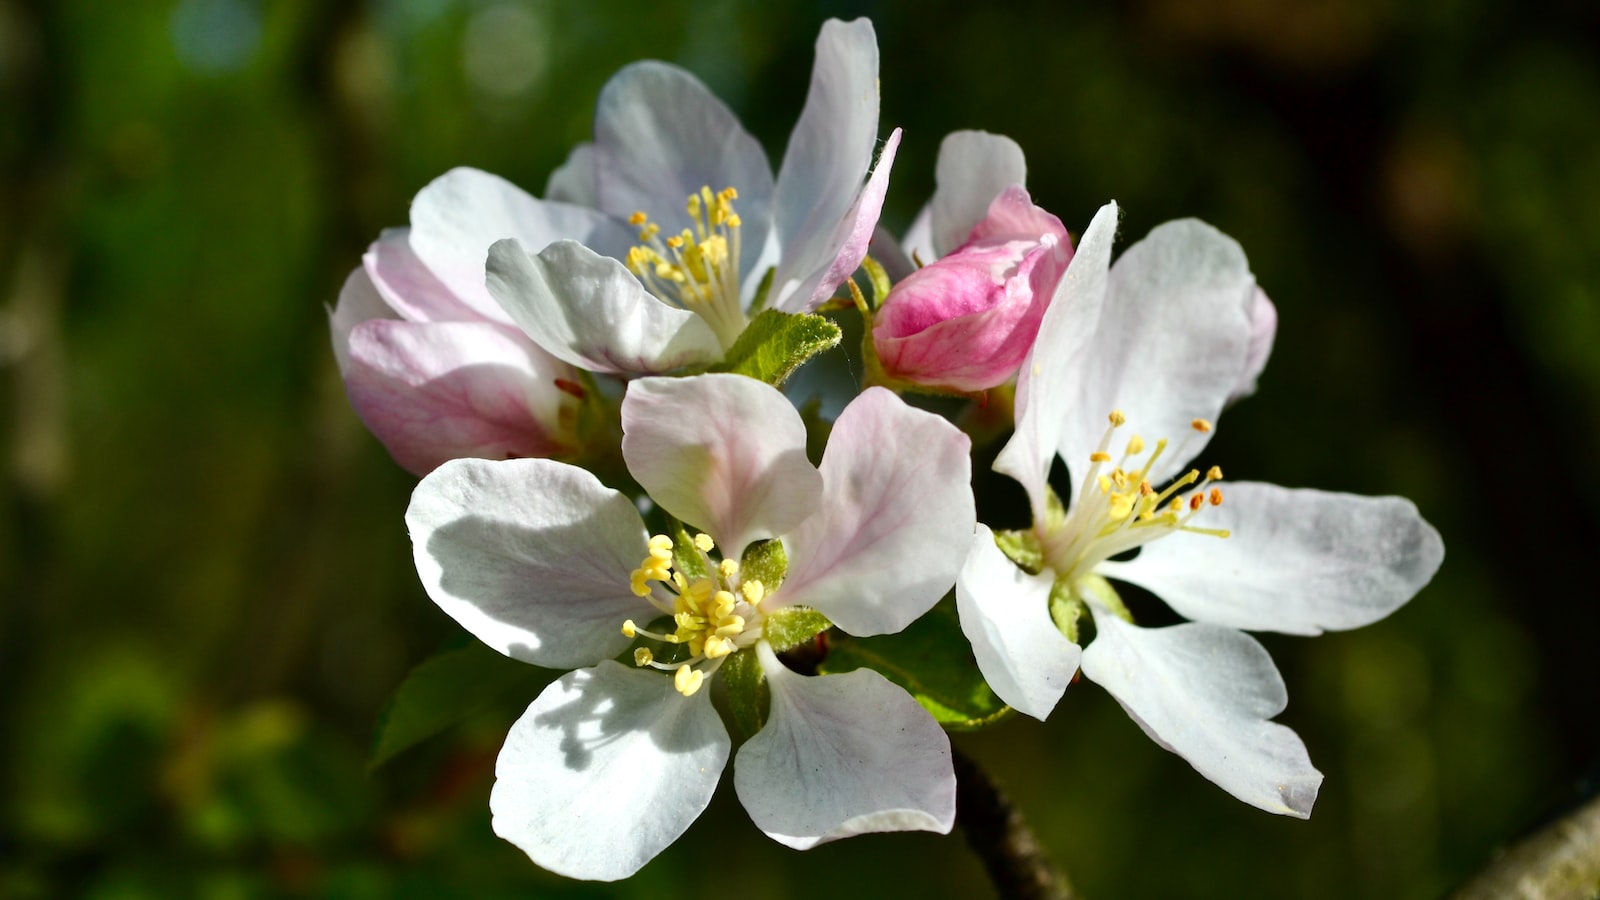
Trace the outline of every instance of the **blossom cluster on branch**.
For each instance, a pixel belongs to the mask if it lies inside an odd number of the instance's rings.
[[[731,755],[734,789],[759,830],[796,849],[867,831],[950,830],[956,815],[949,729],[990,725],[1010,710],[1044,720],[1079,673],[1108,690],[1145,732],[1236,798],[1274,813],[1309,816],[1322,777],[1296,733],[1272,720],[1287,704],[1283,679],[1250,630],[1306,635],[1369,624],[1393,612],[1427,583],[1443,558],[1442,541],[1410,502],[1232,481],[1204,454],[1223,408],[1252,392],[1270,353],[1277,316],[1236,242],[1198,220],[1166,223],[1112,259],[1119,209],[1106,203],[1074,243],[1061,219],[1032,202],[1021,148],[997,134],[954,132],[939,147],[935,193],[900,240],[877,225],[901,132],[879,143],[878,50],[869,21],[823,25],[808,94],[777,172],[731,111],[689,72],[657,61],[626,66],[600,92],[593,141],[577,146],[538,198],[489,173],[456,168],[416,195],[409,228],[384,231],[347,281],[330,318],[336,356],[354,409],[400,464],[422,477],[405,514],[423,587],[444,612],[496,652],[565,673],[535,698],[505,739],[490,800],[495,830],[545,868],[580,879],[623,879],[676,840],[705,808]],[[1015,420],[994,467],[1026,489],[1033,524],[999,531],[977,520],[971,483],[972,435],[902,395],[1010,396]],[[863,317],[865,386],[830,423],[780,390],[796,367],[839,344],[838,314]],[[895,666],[844,663],[851,649],[910,628],[952,605],[965,642],[928,645]],[[964,668],[996,698],[996,715],[961,718],[917,691],[919,670]],[[1150,590],[1188,623],[1142,626],[1118,594],[1118,582]],[[1071,484],[1048,479],[1058,456]]]

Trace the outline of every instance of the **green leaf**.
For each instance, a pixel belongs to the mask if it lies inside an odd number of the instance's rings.
[[[711,371],[736,373],[759,379],[775,386],[782,384],[794,370],[812,357],[837,345],[842,333],[836,324],[821,316],[812,314],[793,314],[767,309],[756,316],[725,355],[723,362],[713,367]]]
[[[974,730],[996,723],[1011,714],[1011,709],[995,695],[983,679],[972,656],[969,642],[962,632],[953,601],[947,599],[902,632],[869,638],[857,638],[837,633],[818,671],[826,675],[870,667],[908,691],[947,730]]]
[[[775,276],[776,269],[773,265],[767,269],[758,285],[757,290],[748,311],[752,315],[756,315],[765,310]]]
[[[719,670],[729,717],[739,734],[739,740],[748,740],[758,732],[764,722],[768,691],[759,661],[752,650],[744,650],[736,653],[726,659]]]
[[[509,659],[469,635],[461,635],[433,656],[413,668],[380,715],[368,769],[376,769],[406,749],[491,706],[514,688],[531,697],[561,673]]]

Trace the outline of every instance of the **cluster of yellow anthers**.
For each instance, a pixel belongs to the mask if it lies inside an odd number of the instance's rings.
[[[633,594],[645,598],[663,614],[671,616],[676,629],[670,633],[658,633],[639,628],[631,618],[622,624],[622,633],[631,638],[641,635],[664,644],[686,646],[689,657],[669,663],[657,662],[651,649],[640,647],[633,652],[636,665],[675,671],[674,685],[685,697],[695,693],[728,655],[753,643],[761,634],[760,604],[766,593],[760,580],[739,578],[739,561],[725,558],[713,565],[707,555],[716,547],[708,534],[695,534],[692,543],[705,571],[712,574],[691,579],[673,568],[674,541],[664,534],[650,537],[648,555],[629,577]],[[672,599],[670,603],[660,598],[650,582],[661,582]]]
[[[660,225],[650,221],[645,211],[636,211],[629,219],[630,224],[640,229],[637,236],[641,244],[630,249],[626,260],[628,267],[654,293],[685,308],[710,305],[731,296],[736,304],[738,299],[739,232],[741,221],[732,204],[739,194],[731,186],[714,194],[707,186],[698,192],[687,197],[686,208],[693,227],[662,239]]]
[[[1213,466],[1203,475],[1193,468],[1158,492],[1147,478],[1169,445],[1167,439],[1160,439],[1143,463],[1135,466],[1129,462],[1145,452],[1146,442],[1136,434],[1127,441],[1123,455],[1108,472],[1101,471],[1113,461],[1108,449],[1115,431],[1127,422],[1123,412],[1113,411],[1108,417],[1110,425],[1098,448],[1090,456],[1090,467],[1070,517],[1044,541],[1052,564],[1060,572],[1087,571],[1101,561],[1177,530],[1227,539],[1228,530],[1202,528],[1188,524],[1207,505],[1216,506],[1224,502],[1221,489],[1210,486],[1224,477],[1220,468]],[[1208,420],[1196,418],[1190,424],[1195,435],[1209,433],[1213,427]],[[1183,490],[1199,483],[1186,495]]]

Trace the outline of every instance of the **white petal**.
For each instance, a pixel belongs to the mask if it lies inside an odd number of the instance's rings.
[[[1187,760],[1200,773],[1240,800],[1267,811],[1302,818],[1309,817],[1323,776],[1312,766],[1304,744],[1291,729],[1268,720],[1284,710],[1288,698],[1282,679],[1266,650],[1250,636],[1226,627],[1197,623],[1154,629],[1138,628],[1097,607],[1095,611],[1096,635],[1082,655],[1083,674],[1105,688],[1156,742]]]
[[[501,322],[509,319],[486,290],[484,266],[492,243],[514,237],[535,252],[560,239],[578,240],[605,255],[620,256],[632,244],[634,235],[620,223],[589,208],[538,200],[506,180],[492,174],[468,168],[456,168],[434,180],[415,196],[411,209],[411,247],[431,272],[464,302],[482,315]]]
[[[932,227],[931,221],[932,209],[931,203],[923,206],[906,231],[901,241],[901,248],[906,259],[914,265],[918,259],[924,264],[934,261],[937,257],[933,250]]]
[[[878,221],[887,190],[889,177],[902,132],[898,127],[890,135],[869,178],[842,219],[838,220],[825,239],[812,245],[814,256],[791,259],[786,255],[773,282],[777,294],[772,307],[788,312],[811,312],[832,296],[838,287],[858,269],[866,255]]]
[[[803,677],[784,668],[764,641],[755,645],[771,688],[772,705],[767,725],[736,754],[734,782],[737,794],[757,827],[780,844],[803,850],[832,840],[868,832],[922,830],[948,834],[954,823],[955,785],[948,738],[927,712],[903,690],[871,669],[816,677]]]
[[[352,330],[362,322],[374,319],[396,319],[396,314],[384,301],[364,268],[358,267],[349,274],[342,287],[335,307],[329,311],[330,334],[339,370],[343,374],[348,371],[349,359],[349,341]]]
[[[611,881],[630,876],[683,834],[709,803],[730,750],[730,740],[705,690],[686,698],[674,691],[670,676],[634,670],[607,659],[594,668],[571,672],[546,688],[511,729],[496,763],[496,781],[490,797],[494,833],[517,845],[539,866],[571,878]]]
[[[824,481],[805,455],[806,429],[790,402],[777,389],[757,380],[733,374],[711,374],[680,378],[645,378],[630,383],[621,407],[622,451],[629,470],[654,501],[673,516],[712,535],[725,557],[737,558],[750,541],[785,534],[814,512]]]
[[[932,248],[936,257],[942,257],[965,242],[974,226],[984,219],[993,200],[1008,186],[1026,184],[1026,165],[1022,149],[1010,138],[986,132],[966,130],[949,133],[942,141],[936,165],[936,190],[930,203]]]
[[[573,241],[558,241],[533,255],[517,240],[504,240],[489,247],[487,269],[488,289],[514,322],[550,354],[580,368],[607,373],[658,373],[721,359],[722,347],[706,322],[694,313],[667,304],[650,294],[622,264]]]
[[[1258,379],[1268,360],[1275,338],[1278,321],[1277,310],[1264,291],[1257,287],[1247,302],[1247,316],[1251,323],[1251,338],[1248,346],[1245,369],[1228,399],[1229,405],[1255,392]]]
[[[715,192],[730,186],[739,191],[735,206],[743,220],[741,274],[747,276],[766,243],[771,224],[772,173],[761,144],[746,132],[733,113],[694,76],[675,66],[650,60],[627,65],[608,81],[599,96],[595,124],[594,160],[600,209],[622,219],[641,210],[667,234],[675,234],[691,224],[684,206],[688,196],[706,186]]]
[[[548,200],[590,207],[598,207],[594,163],[593,144],[583,142],[574,146],[565,162],[549,175],[543,197]]]
[[[1255,483],[1223,483],[1224,504],[1201,512],[1195,524],[1232,532],[1227,539],[1179,533],[1146,545],[1130,562],[1102,564],[1100,573],[1146,587],[1186,618],[1239,628],[1309,635],[1364,626],[1385,617],[1407,601],[1429,581],[1443,559],[1443,542],[1410,501],[1397,497],[1368,497]]]
[[[621,652],[630,642],[619,630],[626,617],[650,617],[654,608],[630,592],[629,576],[647,553],[646,536],[637,509],[625,495],[607,488],[584,469],[544,459],[490,460],[460,459],[442,464],[417,485],[405,516],[420,577],[430,597],[464,628],[504,655],[553,669],[588,665]]]
[[[1119,216],[1118,206],[1112,201],[1099,210],[1084,233],[1044,315],[1033,347],[1019,371],[1015,405],[1016,430],[997,458],[992,468],[1017,480],[1028,491],[1035,521],[1044,521],[1046,480],[1066,421],[1077,394],[1079,373],[1089,352],[1106,301],[1111,253]]]
[[[363,263],[377,290],[387,303],[405,318],[414,321],[476,321],[485,318],[460,299],[431,272],[416,255],[410,243],[410,228],[391,228],[385,230],[363,256]]]
[[[1043,721],[1059,701],[1078,668],[1082,648],[1068,640],[1055,625],[1049,613],[1049,599],[1055,576],[1050,569],[1033,576],[1020,569],[999,549],[989,528],[980,523],[955,588],[961,627],[971,643],[980,671],[995,693],[1011,707]]]
[[[1148,442],[1165,437],[1173,442],[1148,479],[1158,485],[1177,473],[1204,448],[1211,435],[1190,428],[1196,417],[1214,421],[1244,375],[1253,328],[1247,309],[1257,287],[1242,249],[1230,238],[1198,220],[1179,220],[1158,226],[1146,238],[1128,249],[1112,267],[1107,296],[1097,331],[1077,369],[1073,398],[1067,405],[1058,451],[1075,479],[1082,478],[1106,429],[1108,413],[1121,409],[1128,423],[1122,438],[1138,433]]]
[[[970,481],[970,440],[942,417],[910,407],[885,388],[871,387],[848,405],[835,423],[820,467],[824,489],[816,512],[783,538],[789,561],[788,574],[775,599],[776,605],[808,605],[818,610],[846,632],[860,636],[898,632],[932,607],[953,585],[974,530],[975,513]]]
[[[879,110],[878,78],[879,56],[872,24],[864,18],[848,23],[832,20],[825,22],[816,41],[815,58],[806,103],[790,137],[776,183],[773,205],[774,226],[784,253],[773,285],[779,289],[791,279],[804,280],[828,266],[837,252],[832,240],[835,230],[856,199],[871,161],[877,134]]]
[[[574,370],[545,353],[514,328],[490,322],[414,322],[388,319],[366,321],[351,332],[344,379],[353,408],[401,466],[422,475],[449,459],[471,456],[491,459],[556,456],[572,448],[576,399],[557,388],[557,378],[574,379]]]

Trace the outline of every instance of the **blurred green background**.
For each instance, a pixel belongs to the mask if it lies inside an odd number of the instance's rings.
[[[985,896],[988,883],[958,836],[870,835],[795,854],[752,828],[727,784],[687,836],[629,883],[575,886],[543,873],[489,831],[487,796],[498,741],[529,695],[502,698],[464,725],[369,775],[365,761],[378,711],[409,669],[456,633],[418,586],[401,517],[412,483],[349,412],[328,346],[324,306],[380,227],[405,223],[410,195],[452,165],[478,165],[537,191],[571,144],[586,138],[599,85],[622,63],[649,56],[686,65],[731,104],[777,160],[804,94],[816,29],[825,16],[872,16],[882,49],[883,129],[906,128],[885,218],[901,229],[931,191],[933,158],[944,132],[970,126],[1010,134],[1027,150],[1033,196],[1077,233],[1107,198],[1124,205],[1124,244],[1167,218],[1198,215],[1240,239],[1282,319],[1261,392],[1226,415],[1208,457],[1236,477],[1412,498],[1445,535],[1447,560],[1431,587],[1379,626],[1309,640],[1266,637],[1291,690],[1286,714],[1328,779],[1309,823],[1247,809],[1156,746],[1098,688],[1075,687],[1047,725],[1021,719],[955,741],[1000,777],[1057,859],[1090,897],[1436,897],[1580,791],[1600,758],[1599,593],[1594,586],[1600,407],[1600,13],[1591,2],[1520,4],[1505,0],[1149,0],[1124,4],[875,2],[570,3],[553,0],[0,0],[0,502],[0,897],[699,897],[716,885],[745,897]],[[985,505],[1008,489],[982,478]]]

